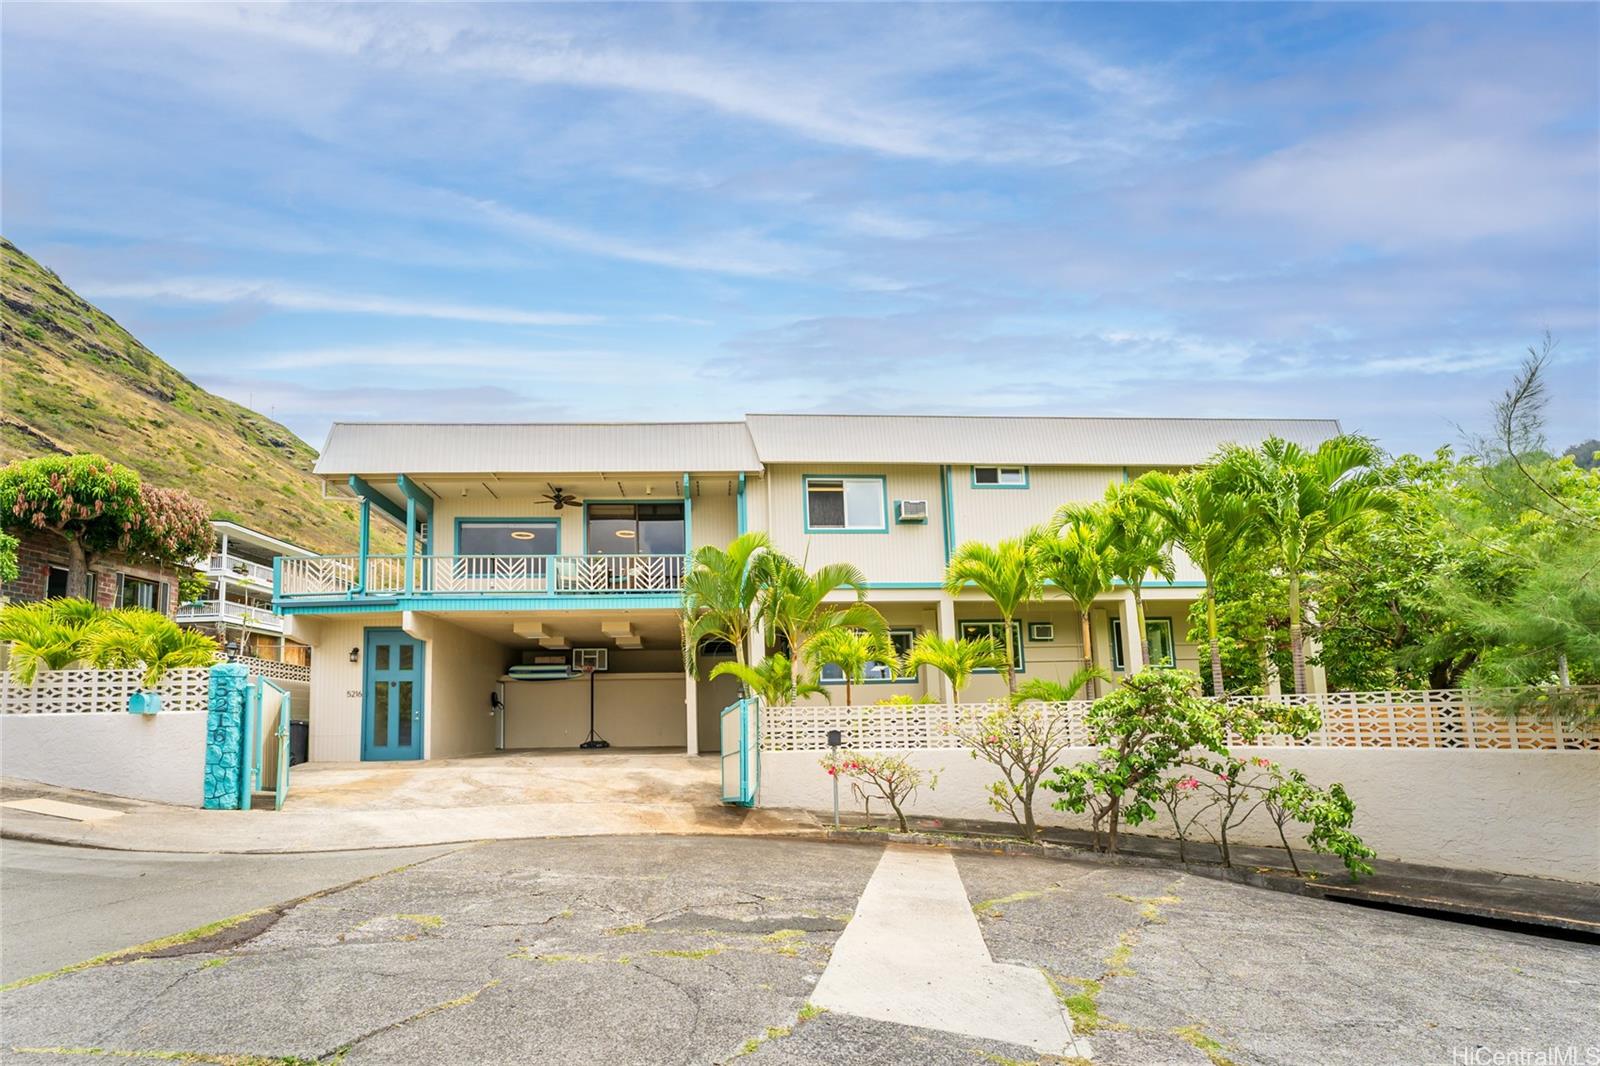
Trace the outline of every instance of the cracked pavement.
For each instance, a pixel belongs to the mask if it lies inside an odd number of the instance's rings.
[[[292,1058],[348,1063],[749,1063],[806,1066],[860,1061],[927,1064],[1040,1062],[1026,1049],[806,1009],[807,999],[882,852],[877,846],[723,837],[589,837],[488,843],[417,855],[413,864],[318,894],[209,937],[0,992],[0,1040],[6,1063],[64,1063],[92,1048],[130,1060],[179,1055],[246,1066]],[[1052,979],[1099,1063],[1450,1063],[1453,1049],[1600,1045],[1600,949],[1585,945],[1280,894],[1156,869],[957,852],[957,867],[995,960],[1039,967]]]

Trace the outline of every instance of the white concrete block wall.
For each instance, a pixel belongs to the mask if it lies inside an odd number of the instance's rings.
[[[1403,749],[1245,748],[1232,749],[1241,757],[1263,756],[1299,769],[1320,786],[1340,781],[1357,804],[1356,832],[1385,859],[1440,866],[1600,883],[1600,752]],[[940,774],[937,789],[923,790],[908,811],[924,816],[996,820],[1007,818],[987,804],[987,789],[1000,775],[962,748],[907,752],[912,764]],[[763,751],[761,759],[761,805],[822,810],[831,809],[831,781],[819,766],[819,752]],[[1260,811],[1229,838],[1243,844],[1279,845],[1274,824]],[[1088,818],[1051,809],[1054,792],[1044,792],[1035,807],[1040,824],[1089,829]],[[1161,820],[1128,831],[1173,836],[1164,811]],[[1094,749],[1073,747],[1062,754],[1061,765],[1093,758]],[[873,810],[888,812],[881,802]]]
[[[125,713],[0,714],[0,776],[125,797],[196,807],[203,805],[207,712],[195,711],[137,715]]]

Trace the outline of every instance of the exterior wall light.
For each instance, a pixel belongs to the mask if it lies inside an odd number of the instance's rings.
[[[351,647],[348,658],[350,663],[358,663],[360,651],[359,647]]]

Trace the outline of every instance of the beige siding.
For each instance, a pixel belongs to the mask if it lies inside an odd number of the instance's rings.
[[[939,696],[937,674],[929,668],[922,668],[915,677],[888,682],[870,682],[852,686],[851,701],[852,705],[867,705],[890,697],[907,696],[918,699],[928,694]],[[869,599],[883,615],[890,628],[913,628],[919,634],[923,632],[937,632],[937,610],[934,604],[893,602]],[[801,701],[813,705],[830,703],[841,706],[846,702],[843,684],[827,684],[827,696],[813,696]]]
[[[726,482],[719,480],[705,482],[701,488],[701,495],[693,499],[691,514],[692,536],[691,550],[707,545],[723,548],[738,535],[737,495],[728,495]]]
[[[364,648],[365,629],[375,627],[400,628],[400,614],[374,614],[308,620],[296,618],[296,638],[301,637],[300,627],[306,628],[305,637],[314,649],[311,668],[311,702],[316,708],[316,718],[310,733],[310,760],[315,761],[359,761],[361,756],[363,665],[349,662],[349,649]]]
[[[437,618],[428,618],[420,624],[418,635],[425,640],[425,758],[445,758],[493,750],[496,739],[496,724],[490,708],[490,697],[512,653],[500,643]]]
[[[684,747],[686,740],[683,674],[596,674],[594,681],[596,731],[615,747]],[[589,727],[589,685],[582,679],[564,681],[506,682],[506,748],[575,748],[585,738]]]
[[[811,569],[837,561],[859,565],[871,582],[939,580],[945,564],[941,526],[938,513],[940,497],[939,468],[935,466],[832,466],[823,470],[797,467],[777,467],[769,471],[771,538],[778,549],[798,559],[803,557]],[[805,475],[845,475],[884,476],[887,490],[887,533],[841,532],[806,533],[804,483]],[[901,525],[894,522],[893,503],[901,499],[928,500],[930,519],[927,523]]]
[[[560,524],[559,549],[561,553],[574,554],[583,552],[584,522],[582,504],[554,510],[549,501],[539,498],[536,494],[518,495],[503,495],[498,499],[490,498],[480,492],[469,498],[445,497],[435,503],[434,524],[435,532],[431,549],[434,554],[457,555],[456,536],[456,520],[463,518],[517,518],[556,519]]]
[[[1107,486],[1122,479],[1121,467],[1031,467],[1028,488],[972,488],[972,466],[955,466],[951,472],[955,543],[977,540],[989,542],[1018,536],[1030,526],[1047,523],[1061,504],[1069,502],[1087,502],[1102,499]]]

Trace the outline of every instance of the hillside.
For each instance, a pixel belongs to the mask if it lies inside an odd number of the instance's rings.
[[[331,553],[353,551],[357,541],[355,509],[347,503],[324,498],[310,473],[316,452],[283,426],[194,384],[6,239],[0,238],[4,261],[0,284],[0,324],[3,334],[0,375],[0,463],[50,453],[99,452],[138,471],[148,483],[187,490],[209,504],[216,518],[228,519],[315,550]]]

